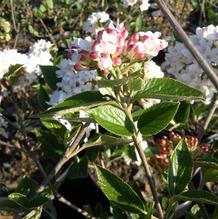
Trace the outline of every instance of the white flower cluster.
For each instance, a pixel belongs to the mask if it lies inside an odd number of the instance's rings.
[[[108,14],[105,12],[93,12],[84,23],[83,29],[86,33],[97,34],[100,30],[104,29],[105,25],[110,25],[112,22],[110,18],[109,19],[109,14]]]
[[[143,11],[147,11],[149,9],[150,5],[149,0],[122,0],[123,5],[124,7],[133,6],[137,3],[140,2],[140,10]]]
[[[48,51],[50,47],[51,48],[52,44],[51,43],[44,40],[39,40],[30,47],[29,52],[25,54],[20,53],[15,49],[5,49],[2,51],[0,51],[0,79],[2,78],[4,74],[8,72],[10,66],[18,64],[23,65],[24,69],[25,69],[26,73],[23,77],[21,77],[19,81],[19,85],[15,87],[17,88],[21,87],[27,84],[31,84],[34,82],[36,82],[38,77],[41,73],[41,71],[39,65],[52,65],[51,61],[52,57],[49,51]]]
[[[204,104],[209,104],[216,90],[212,83],[208,78],[187,48],[180,42],[176,42],[175,45],[168,48],[168,52],[166,55],[166,60],[163,64],[161,68],[170,74],[175,75],[176,79],[180,80],[197,88],[202,90],[205,94],[207,98]],[[209,64],[218,64],[218,26],[210,25],[209,26],[201,28],[198,27],[196,30],[196,34],[190,36],[190,38],[194,44]],[[214,68],[215,72],[218,71]]]
[[[94,87],[92,81],[96,78],[97,74],[95,70],[91,71],[82,71],[78,72],[73,69],[73,61],[70,59],[63,59],[59,65],[59,70],[56,71],[56,76],[62,80],[56,84],[57,86],[57,90],[53,92],[50,96],[50,99],[48,103],[50,105],[55,105],[63,101],[67,98],[73,95],[86,91],[92,90]]]
[[[1,113],[0,115],[0,137],[8,138],[9,134],[7,130],[8,126],[8,122],[6,121],[2,115]]]

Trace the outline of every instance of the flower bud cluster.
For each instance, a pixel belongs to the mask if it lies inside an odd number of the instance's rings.
[[[109,15],[104,12],[96,12],[89,16],[88,20],[85,22],[84,29],[87,33],[91,33],[92,39],[90,36],[83,38],[75,38],[68,50],[67,59],[62,60],[59,65],[59,70],[55,73],[60,80],[57,84],[57,90],[50,95],[49,105],[54,105],[75,94],[85,91],[96,89],[92,82],[96,79],[98,68],[102,74],[107,75],[117,67],[119,67],[121,71],[127,66],[130,68],[126,71],[129,73],[141,70],[144,72],[144,79],[148,79],[156,77],[162,78],[164,75],[159,66],[154,62],[151,59],[158,54],[158,52],[166,47],[167,43],[165,40],[159,39],[161,35],[158,31],[154,33],[150,32],[139,32],[134,34],[128,38],[128,32],[121,23],[115,27],[111,20],[108,20]],[[149,99],[144,101],[144,105],[147,107],[152,105],[158,102],[158,100]],[[97,29],[93,30],[93,31],[86,26],[92,27],[96,25]],[[144,61],[144,67],[142,64]]]
[[[119,66],[126,63],[132,63],[144,61],[150,61],[153,57],[158,55],[159,51],[167,47],[167,41],[158,38],[161,36],[160,32],[151,33],[150,31],[146,32],[139,32],[135,33],[127,40],[128,32],[126,28],[122,27],[110,27],[98,32],[97,37],[94,41],[80,39],[74,40],[74,41],[69,50],[68,57],[77,62],[74,63],[73,68],[78,71],[98,68],[104,73],[109,73],[115,66]]]
[[[197,149],[201,151],[203,153],[212,153],[213,151],[213,149],[206,144],[199,144],[199,141],[197,137],[189,135],[186,135],[183,137],[179,134],[172,131],[167,135],[169,136],[164,135],[161,139],[157,139],[155,142],[155,146],[159,149],[159,152],[155,154],[154,155],[153,159],[160,161],[161,164],[166,167],[167,165],[168,167],[170,155],[172,154],[174,149],[180,140],[183,139],[186,143],[190,151],[194,151]]]

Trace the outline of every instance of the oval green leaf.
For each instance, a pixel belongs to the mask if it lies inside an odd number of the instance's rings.
[[[12,193],[7,197],[11,200],[14,201],[14,202],[22,207],[27,207],[28,209],[29,205],[29,204],[27,196],[20,193]]]
[[[105,105],[93,109],[89,111],[90,115],[95,119],[97,123],[110,132],[120,136],[131,136],[133,132],[133,125],[131,121],[125,113],[120,109],[111,105]]]
[[[181,140],[175,148],[170,160],[168,171],[168,187],[170,196],[175,195],[181,193],[185,188],[188,184],[191,178],[193,169],[193,164],[192,157],[185,142],[186,141]]]
[[[138,127],[142,134],[147,136],[156,134],[166,127],[174,117],[176,113],[179,106],[179,103],[171,102],[165,102],[157,104],[156,104],[146,110],[145,111],[140,117],[138,121]]]
[[[142,98],[155,98],[159,99],[182,100],[196,100],[198,99],[203,100],[205,99],[205,95],[200,91],[173,79],[169,78],[155,78],[147,80],[143,80],[139,78],[137,80],[133,80],[129,85],[130,91],[132,92],[132,96],[133,100],[136,100]]]
[[[101,188],[104,193],[109,200],[115,205],[124,210],[129,212],[146,214],[144,204],[140,198],[134,190],[126,183],[121,179],[113,174],[109,171],[97,165],[96,169],[99,182]]]
[[[202,190],[200,190],[196,191],[188,191],[174,197],[178,200],[184,200],[184,201],[188,200],[195,201],[199,203],[209,204],[213,205],[217,205],[218,207],[218,197],[215,195],[209,192]]]
[[[77,112],[80,110],[90,109],[90,108],[98,106],[104,104],[108,104],[109,101],[104,98],[104,96],[97,91],[85,91],[87,92],[80,93],[68,98],[64,101],[55,106],[50,108],[46,111],[45,112],[38,115],[36,116],[41,117],[47,117],[59,115],[60,116],[64,115],[68,113],[72,113]]]

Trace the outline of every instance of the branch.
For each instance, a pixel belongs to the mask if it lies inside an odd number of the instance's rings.
[[[137,135],[133,135],[133,140],[136,148],[138,152],[140,157],[145,170],[146,175],[148,180],[148,182],[150,186],[154,200],[156,208],[158,212],[158,217],[159,219],[163,219],[164,217],[160,202],[159,201],[157,192],[155,184],[154,179],[149,168],[149,166],[143,150],[142,149],[141,142],[138,138]]]
[[[39,188],[37,192],[41,192],[50,182],[57,174],[61,169],[66,162],[71,158],[73,157],[71,156],[76,147],[77,147],[84,136],[86,132],[86,127],[87,129],[88,123],[81,128],[74,139],[73,143],[68,147],[64,155],[60,161],[58,162],[54,168],[50,173],[44,180]]]
[[[209,78],[217,90],[218,90],[218,78],[211,66],[210,66],[202,55],[194,45],[185,32],[182,27],[168,8],[164,0],[156,0],[156,1],[164,15],[171,25],[173,29],[177,32],[179,36],[184,43],[185,45],[194,57],[198,63],[202,68]]]

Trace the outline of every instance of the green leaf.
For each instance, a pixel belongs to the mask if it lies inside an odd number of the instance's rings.
[[[140,13],[136,19],[135,26],[135,31],[137,32],[141,30],[142,28],[143,20],[141,15]]]
[[[67,176],[69,179],[73,179],[84,178],[88,176],[88,158],[85,156],[81,158],[78,158],[76,162],[74,162],[68,171]]]
[[[168,171],[168,187],[170,195],[173,195],[181,193],[185,188],[188,184],[190,180],[192,175],[193,165],[192,157],[185,142],[186,141],[181,140],[175,148],[170,160]]]
[[[204,100],[205,98],[204,94],[200,91],[184,84],[180,82],[170,78],[155,78],[147,80],[143,80],[139,78],[137,79],[132,81],[129,85],[130,91],[131,91],[133,100],[136,100],[142,98],[152,98],[163,99],[178,100],[182,101],[183,100],[198,100],[196,99]]]
[[[99,124],[104,128],[110,132],[120,136],[131,136],[133,132],[133,125],[131,121],[125,113],[120,109],[111,105],[105,105],[93,109],[89,111],[90,114],[97,122]]]
[[[92,147],[94,147],[102,145],[111,145],[115,146],[121,144],[129,143],[133,141],[132,140],[125,138],[119,138],[112,136],[104,134],[105,135],[101,135],[96,139],[95,137],[95,140],[92,139],[84,144],[83,143],[83,147],[87,148]]]
[[[44,77],[45,82],[48,84],[51,89],[56,90],[57,86],[56,85],[60,80],[61,79],[57,78],[56,74],[55,74],[58,69],[56,66],[50,66],[42,65],[44,66],[40,66],[40,68]]]
[[[53,199],[54,197],[52,193],[49,189],[45,189],[45,190],[39,193],[33,198],[30,200],[29,201],[29,206],[32,208],[38,207],[44,204],[48,201]]]
[[[174,117],[176,113],[179,106],[179,103],[171,102],[165,102],[157,104],[156,104],[144,111],[144,112],[140,117],[138,121],[138,127],[142,134],[147,136],[156,134],[166,127]]]
[[[11,77],[16,77],[18,73],[19,74],[22,70],[23,72],[24,67],[23,69],[23,65],[19,64],[14,64],[16,65],[11,65],[8,70],[8,72],[4,74],[4,77],[8,79],[13,78]]]
[[[21,207],[25,207],[25,208],[29,206],[28,198],[26,197],[27,196],[20,193],[12,193],[10,194],[9,194],[8,198],[13,201],[17,204],[21,206]]]
[[[39,37],[40,35],[38,31],[37,29],[36,31],[36,28],[30,24],[28,24],[28,31],[33,35]]]
[[[106,79],[102,79],[97,81],[98,88],[106,87],[110,87],[112,88],[114,87],[123,85],[127,83],[128,79],[129,78],[123,78],[121,79],[116,79],[112,80]]]
[[[206,182],[214,182],[218,181],[218,169],[211,168],[209,169],[205,169],[203,176],[203,181]]]
[[[46,0],[46,2],[45,2],[47,5],[49,9],[53,9],[54,8],[54,4],[53,0]]]
[[[43,86],[40,85],[39,88],[37,95],[37,97],[39,104],[42,108],[42,109],[46,109],[50,106],[45,102],[49,101],[49,97]]]
[[[184,201],[188,200],[195,201],[198,203],[201,203],[214,205],[218,205],[218,197],[215,195],[209,192],[203,190],[199,190],[197,191],[188,191],[175,196],[175,199],[180,200],[184,200]]]
[[[103,95],[99,94],[101,93],[97,91],[89,91],[81,93],[80,93],[73,96],[67,99],[63,102],[55,106],[50,108],[46,111],[38,116],[42,117],[46,117],[60,115],[60,116],[64,115],[68,113],[72,113],[77,112],[81,110],[89,109],[103,104],[107,104],[110,102],[109,101],[105,99]]]
[[[124,182],[118,177],[113,174],[109,171],[97,165],[96,169],[99,182],[101,188],[104,193],[109,200],[115,205],[126,211],[132,212],[135,213],[139,213],[146,214],[144,204],[140,198],[137,194],[129,185]]]
[[[28,196],[28,195],[33,193],[36,192],[36,191],[38,187],[38,183],[36,181],[25,176],[20,182],[16,189],[16,193],[18,193]]]
[[[65,150],[65,146],[64,144],[59,142],[56,136],[52,134],[49,132],[42,131],[37,133],[39,141],[41,144],[41,149],[43,153],[45,153],[46,156],[54,160],[59,160],[63,155]]]
[[[8,199],[9,198],[2,199],[1,197],[0,202],[0,210],[6,211],[10,211],[15,212],[19,210],[20,209],[20,205],[19,205],[13,201]]]
[[[42,211],[42,207],[37,207],[39,208],[36,208],[23,217],[21,218],[24,219],[40,219]]]
[[[194,165],[197,167],[202,167],[209,168],[218,169],[218,160],[213,158],[205,158],[201,159],[198,159],[194,161]]]
[[[184,124],[187,123],[189,117],[190,111],[190,104],[186,102],[181,102],[178,110],[176,114],[174,119],[176,123],[180,123]]]

